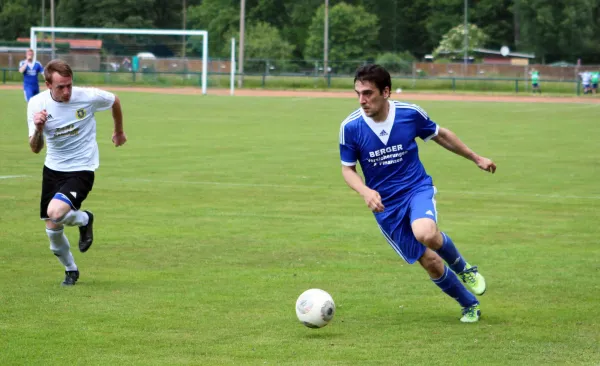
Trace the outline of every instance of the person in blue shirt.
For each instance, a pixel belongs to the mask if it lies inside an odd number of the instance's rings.
[[[437,214],[435,198],[436,190],[432,179],[426,172],[418,154],[417,137],[425,141],[432,140],[448,150],[472,161],[482,170],[494,173],[497,166],[489,159],[478,155],[466,146],[453,132],[436,124],[420,106],[390,100],[391,78],[387,70],[378,65],[364,65],[356,71],[354,83],[360,106],[343,121],[340,128],[339,143],[343,176],[347,184],[362,197],[374,216],[384,237],[397,253],[410,265],[418,261],[427,272],[434,283],[444,292],[458,301],[462,308],[461,322],[478,322],[481,315],[480,303],[474,295],[483,295],[486,289],[485,280],[476,267],[467,263],[447,234],[440,231],[437,225]],[[364,181],[355,169],[359,162],[364,176]]]
[[[26,59],[21,61],[19,65],[19,72],[24,75],[23,83],[24,87],[24,92],[25,98],[27,102],[34,96],[40,92],[39,87],[38,78],[38,74],[43,74],[43,67],[39,61],[33,61],[34,52],[31,48],[26,51]]]

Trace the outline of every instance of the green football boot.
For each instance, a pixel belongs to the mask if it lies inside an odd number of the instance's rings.
[[[461,322],[466,323],[473,323],[478,322],[481,316],[481,312],[479,303],[477,303],[469,307],[463,309],[462,313],[463,315],[460,319]]]
[[[472,266],[467,263],[465,268],[462,272],[458,273],[459,277],[469,290],[476,295],[480,296],[484,294],[486,290],[486,283],[484,278],[478,271],[476,266]]]

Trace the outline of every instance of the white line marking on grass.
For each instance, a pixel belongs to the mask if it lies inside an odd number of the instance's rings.
[[[0,179],[11,179],[20,178],[31,177],[27,175],[7,175],[5,176],[0,176]]]
[[[172,184],[195,185],[205,185],[229,187],[269,188],[296,189],[306,189],[310,190],[319,189],[330,189],[334,186],[314,185],[286,185],[274,184],[252,183],[238,183],[228,182],[206,181],[165,180],[143,179],[133,178],[129,179],[120,179],[120,181],[130,182]],[[539,198],[550,201],[552,200],[573,199],[600,200],[600,196],[560,195],[562,194],[533,194],[513,192],[486,192],[480,191],[478,192],[462,190],[444,190],[439,192],[440,196],[446,193],[451,194],[477,196],[511,196],[516,197]]]

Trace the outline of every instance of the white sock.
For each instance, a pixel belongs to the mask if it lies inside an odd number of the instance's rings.
[[[71,210],[57,223],[69,226],[84,226],[88,224],[89,220],[89,216],[85,212],[78,210]]]
[[[54,230],[46,228],[46,232],[50,240],[50,248],[58,259],[65,267],[66,271],[75,271],[78,269],[75,263],[73,255],[70,251],[70,247],[68,239],[64,234],[64,229]]]

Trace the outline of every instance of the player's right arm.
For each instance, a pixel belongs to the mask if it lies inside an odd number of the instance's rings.
[[[356,166],[350,166],[342,165],[342,174],[348,186],[361,195],[367,205],[371,211],[378,212],[383,212],[385,208],[382,202],[381,197],[378,192],[367,187],[364,183],[362,179],[356,170]]]
[[[19,67],[19,73],[24,73],[27,67],[27,62],[25,61],[21,61]]]
[[[358,173],[356,169],[356,163],[358,159],[358,152],[355,144],[353,143],[352,138],[353,134],[350,126],[346,123],[342,123],[340,131],[340,152],[342,167],[342,175],[347,185],[362,196],[369,209],[375,212],[383,212],[384,208],[381,198],[378,192],[369,188],[364,182],[362,178]]]
[[[42,110],[37,112],[35,111],[39,108],[34,101],[28,104],[28,117],[29,139],[29,144],[32,151],[37,154],[42,150],[44,146],[44,142],[43,133],[44,126],[47,120],[47,114],[46,110]]]

